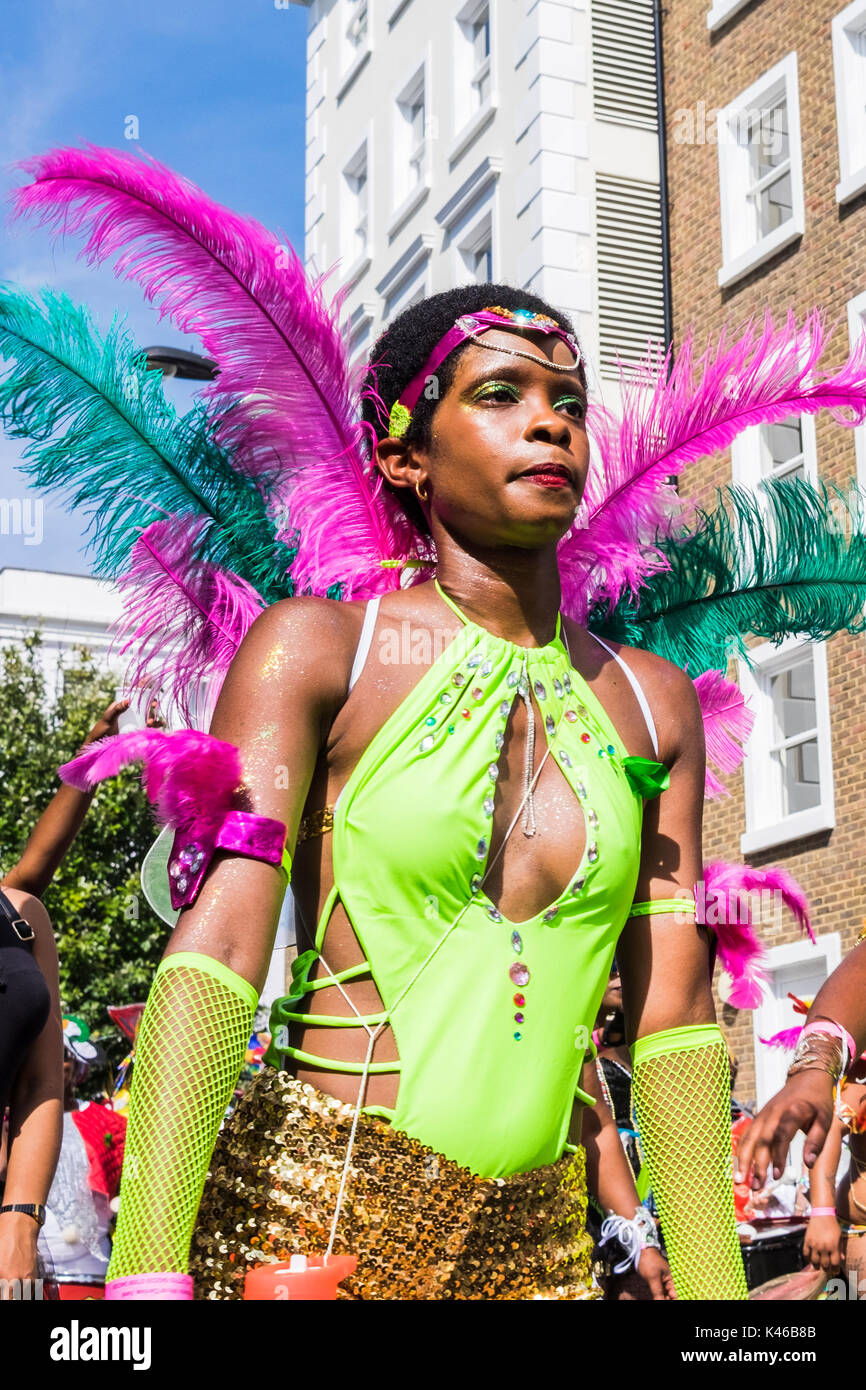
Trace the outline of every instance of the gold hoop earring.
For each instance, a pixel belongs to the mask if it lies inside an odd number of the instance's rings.
[[[426,490],[422,491],[418,481],[415,485],[415,490],[418,497],[422,502],[426,502],[428,499],[428,494]]]

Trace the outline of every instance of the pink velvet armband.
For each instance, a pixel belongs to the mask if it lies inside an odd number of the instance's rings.
[[[280,865],[288,827],[276,819],[236,810],[232,804],[243,782],[239,750],[235,746],[194,730],[170,732],[145,728],[93,742],[58,770],[63,781],[86,791],[130,762],[143,761],[143,784],[161,823],[176,830],[168,868],[171,906],[176,911],[194,901],[215,851],[221,849]]]
[[[193,1301],[193,1276],[178,1273],[148,1273],[128,1276],[107,1281],[105,1288],[105,1301],[135,1300],[147,1301]]]
[[[286,825],[275,819],[233,810],[228,812],[219,823],[203,819],[182,830],[176,832],[168,865],[172,909],[178,910],[194,901],[215,851],[222,849],[277,865],[281,863],[286,834]]]

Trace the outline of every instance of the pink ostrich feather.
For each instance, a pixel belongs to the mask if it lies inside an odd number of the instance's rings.
[[[574,528],[560,545],[560,566],[577,577],[568,584],[571,591],[581,574],[589,577],[593,595],[612,603],[660,567],[660,557],[651,544],[657,535],[672,535],[687,506],[674,500],[666,488],[667,479],[697,459],[727,447],[740,432],[753,425],[778,421],[791,414],[812,414],[827,408],[838,422],[851,427],[866,420],[866,334],[861,337],[840,369],[823,375],[817,368],[828,338],[820,310],[812,310],[799,327],[792,310],[778,329],[767,310],[760,325],[751,319],[738,339],[730,343],[726,329],[696,358],[693,332],[689,332],[675,357],[654,344],[639,368],[621,376],[622,416],[618,422],[605,410],[591,406],[588,418],[601,458],[601,469],[592,471]],[[586,603],[577,592],[578,609]]]
[[[125,610],[116,625],[112,646],[123,654],[133,648],[124,683],[128,689],[161,690],[177,705],[186,723],[194,723],[193,703],[204,679],[209,683],[208,698],[213,700],[245,634],[266,605],[254,588],[239,576],[196,558],[196,546],[206,519],[191,515],[174,515],[147,526],[133,546],[128,570],[117,579]]]
[[[694,681],[703,717],[707,756],[723,773],[730,774],[740,766],[745,755],[744,744],[750,735],[756,715],[748,707],[738,686],[725,678],[722,672],[710,670],[702,673]],[[710,800],[729,795],[728,790],[711,769],[706,767],[705,796]]]
[[[760,1004],[767,981],[767,957],[751,919],[752,893],[780,892],[783,903],[792,911],[799,925],[814,943],[814,938],[806,896],[791,875],[779,868],[755,869],[750,866],[723,862],[713,862],[705,866],[703,876],[705,897],[723,901],[723,909],[719,923],[709,922],[717,935],[719,961],[734,981],[729,1002],[737,1009],[755,1008]]]
[[[767,1038],[759,1037],[759,1041],[766,1046],[776,1048],[793,1051],[796,1047],[802,1032],[802,1025],[782,1030]]]
[[[213,738],[206,734],[188,730],[171,733],[155,729],[143,729],[101,739],[85,747],[76,757],[59,768],[58,773],[63,781],[82,790],[90,789],[132,762],[143,761],[142,783],[161,823],[183,830],[197,820],[220,819],[230,807],[242,776],[239,750],[233,745]]]
[[[34,181],[13,193],[15,214],[31,213],[55,233],[86,235],[82,255],[93,265],[115,256],[114,274],[138,282],[146,297],[185,334],[196,334],[219,367],[219,378],[202,392],[205,399],[221,404],[215,418],[215,434],[241,473],[257,478],[278,515],[285,513],[298,478],[317,477],[324,501],[318,527],[328,535],[317,542],[322,568],[327,550],[334,557],[330,570],[362,568],[400,555],[392,513],[373,495],[361,453],[362,433],[345,345],[338,324],[342,296],[326,307],[322,288],[325,277],[310,283],[295,252],[251,218],[242,217],[208,198],[195,184],[148,157],[87,145],[83,149],[59,148],[21,163]],[[326,509],[335,491],[340,493],[339,523],[351,522],[344,541]],[[383,569],[383,587],[389,587],[390,575]],[[349,552],[349,542],[359,550],[357,559]]]

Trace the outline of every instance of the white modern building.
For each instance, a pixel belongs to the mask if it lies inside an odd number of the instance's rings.
[[[305,262],[317,274],[340,262],[335,279],[345,290],[353,359],[365,354],[390,317],[427,295],[470,281],[498,280],[528,288],[570,314],[590,360],[590,376],[616,377],[615,360],[642,358],[648,339],[665,339],[668,322],[663,249],[663,157],[659,154],[655,8],[653,0],[294,0],[308,7]]]
[[[0,570],[0,647],[20,640],[35,629],[39,629],[42,641],[41,654],[48,692],[57,692],[61,660],[71,658],[75,648],[83,646],[89,649],[98,665],[105,665],[116,672],[120,687],[124,660],[109,661],[108,654],[111,639],[110,626],[121,614],[121,600],[114,585],[88,576],[8,567]]]

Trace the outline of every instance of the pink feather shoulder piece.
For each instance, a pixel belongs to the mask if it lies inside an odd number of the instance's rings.
[[[162,824],[182,830],[199,820],[219,819],[229,809],[242,777],[239,751],[235,746],[196,731],[179,731],[171,733],[156,729],[143,729],[101,739],[85,747],[76,757],[57,769],[61,779],[81,790],[91,789],[99,782],[118,773],[122,767],[139,760],[144,763],[142,782]]]

